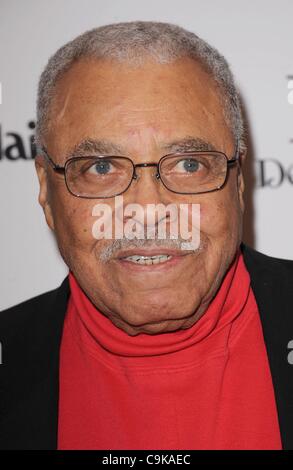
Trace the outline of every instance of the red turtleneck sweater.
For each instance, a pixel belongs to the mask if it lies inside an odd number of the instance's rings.
[[[281,449],[281,442],[272,381],[257,307],[242,256],[238,255],[227,273],[217,294],[200,320],[188,329],[164,334],[129,336],[98,311],[82,290],[71,272],[69,278],[71,291],[61,344],[58,449],[65,449],[236,449]]]

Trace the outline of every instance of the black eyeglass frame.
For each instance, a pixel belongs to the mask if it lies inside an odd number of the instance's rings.
[[[133,180],[137,180],[136,168],[141,168],[156,167],[157,171],[156,178],[160,180],[166,189],[175,194],[192,195],[211,193],[220,190],[226,184],[229,168],[240,161],[239,143],[237,143],[233,159],[229,159],[225,153],[220,151],[208,151],[210,150],[180,152],[172,153],[162,156],[158,162],[141,163],[135,164],[133,162],[129,157],[112,155],[100,155],[92,156],[94,155],[72,157],[67,160],[64,166],[61,166],[55,163],[48,153],[44,146],[39,149],[45,156],[53,169],[56,173],[63,174],[64,176],[66,186],[69,193],[76,197],[80,197],[86,199],[103,199],[112,198],[122,194],[128,190]],[[127,160],[132,164],[133,171],[128,186],[122,191],[110,196],[85,196],[73,193],[68,184],[66,176],[66,169],[71,162],[88,159],[94,159],[98,157],[99,158],[108,159],[115,158]],[[165,184],[164,180],[161,176],[160,168],[164,160],[171,157],[181,156],[184,157],[193,156],[199,154],[206,154],[220,155],[224,156],[226,160],[226,171],[225,178],[222,184],[213,189],[206,191],[187,192],[175,191],[171,189]]]

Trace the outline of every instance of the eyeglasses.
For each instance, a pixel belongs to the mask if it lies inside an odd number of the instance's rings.
[[[108,156],[103,155],[91,156],[72,157],[67,160],[64,166],[60,166],[54,163],[45,148],[41,149],[54,171],[64,175],[67,188],[72,195],[84,198],[94,199],[115,197],[125,192],[130,186],[133,180],[138,179],[137,168],[156,167],[155,177],[171,192],[179,194],[199,194],[212,192],[221,189],[225,184],[230,167],[239,161],[239,154],[237,145],[234,158],[230,159],[223,153],[218,151],[190,151],[165,155],[157,162],[134,164],[130,158],[122,156]]]

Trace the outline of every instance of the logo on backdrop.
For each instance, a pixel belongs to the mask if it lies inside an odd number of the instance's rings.
[[[255,165],[256,188],[267,188],[276,189],[282,186],[283,183],[288,183],[293,185],[293,163],[286,167],[285,165],[278,160],[273,158],[269,158],[264,160],[256,160]]]
[[[23,134],[18,133],[14,131],[6,131],[0,123],[0,161],[5,159],[11,161],[27,160],[31,160],[35,158],[36,154],[36,149],[34,141],[34,136],[35,122],[31,120],[27,124],[27,133]]]

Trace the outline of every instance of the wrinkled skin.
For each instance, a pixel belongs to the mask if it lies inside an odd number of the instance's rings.
[[[117,254],[105,263],[100,260],[101,250],[112,241],[94,239],[92,233],[92,208],[99,201],[75,197],[68,192],[62,175],[56,174],[43,158],[37,157],[36,164],[40,185],[39,201],[43,208],[48,225],[55,232],[61,255],[94,305],[116,325],[131,336],[142,332],[152,334],[188,328],[199,319],[216,293],[229,266],[233,260],[241,239],[243,204],[243,179],[241,169],[237,164],[230,169],[227,183],[221,190],[201,195],[183,195],[171,193],[154,176],[154,168],[137,169],[139,177],[124,194],[124,203],[136,202],[144,206],[149,203],[199,203],[201,210],[201,249],[197,252],[183,256],[154,268],[148,266],[138,267],[121,260]],[[64,165],[69,150],[85,138],[110,140],[124,149],[123,154],[132,158],[135,163],[157,161],[168,152],[163,148],[168,142],[192,136],[210,143],[218,150],[233,158],[235,150],[235,142],[225,120],[218,87],[212,79],[196,61],[185,58],[169,64],[157,64],[148,59],[143,66],[135,68],[128,65],[105,61],[81,61],[74,64],[58,83],[57,92],[51,111],[51,122],[45,137],[45,145],[53,160],[60,165]],[[114,205],[114,200],[110,198],[102,201]]]

